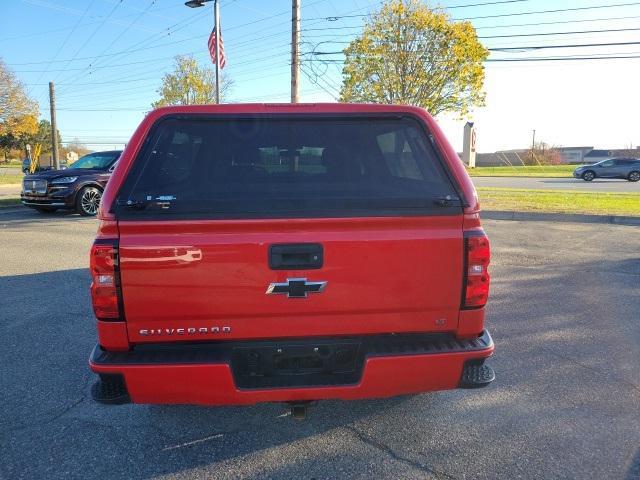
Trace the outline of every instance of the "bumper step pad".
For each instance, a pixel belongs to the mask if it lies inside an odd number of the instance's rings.
[[[127,391],[123,376],[122,375],[108,374],[101,374],[99,379],[91,386],[91,394],[93,399],[100,403],[112,405],[119,405],[132,402]]]
[[[96,346],[91,354],[90,363],[96,374],[102,370],[101,378],[91,389],[95,400],[102,403],[119,404],[131,401],[124,376],[127,371],[134,372],[138,366],[158,366],[148,370],[159,379],[165,367],[167,376],[179,366],[191,366],[194,371],[208,366],[230,373],[235,387],[228,395],[241,395],[235,389],[247,391],[319,387],[337,387],[358,384],[362,379],[365,364],[369,360],[388,376],[385,366],[394,360],[405,364],[415,361],[405,357],[419,357],[426,363],[435,362],[448,368],[450,378],[444,379],[435,372],[433,376],[438,382],[438,388],[477,388],[486,386],[495,379],[495,372],[483,362],[493,352],[493,342],[487,330],[472,339],[459,339],[448,333],[412,334],[390,334],[363,336],[241,341],[188,342],[140,344],[125,352],[111,352]],[[429,371],[424,371],[424,385],[429,383]],[[131,381],[135,383],[141,379],[132,373]],[[413,381],[410,389],[419,389]],[[191,386],[184,385],[185,389],[190,391]],[[374,376],[373,384],[380,379]]]
[[[483,363],[479,363],[476,359],[465,363],[458,388],[468,389],[485,387],[495,380],[496,376],[493,368]]]

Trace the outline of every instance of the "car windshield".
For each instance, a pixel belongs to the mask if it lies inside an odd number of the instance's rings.
[[[115,152],[107,152],[101,153],[99,152],[86,155],[81,158],[72,164],[71,164],[70,168],[79,169],[97,169],[104,170],[110,167],[111,164],[119,157],[119,153]]]

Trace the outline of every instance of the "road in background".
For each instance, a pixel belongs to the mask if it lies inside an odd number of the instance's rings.
[[[476,187],[507,188],[530,189],[577,190],[591,192],[623,192],[640,193],[640,182],[633,183],[624,180],[604,179],[596,179],[590,182],[579,179],[570,178],[520,177],[471,177]]]
[[[0,268],[0,378],[3,393],[0,405],[0,478],[129,479],[248,478],[604,478],[632,479],[640,474],[640,325],[637,321],[638,285],[640,278],[640,230],[636,227],[538,222],[484,222],[493,244],[492,287],[488,324],[497,345],[493,366],[498,380],[486,390],[455,391],[358,402],[324,401],[311,408],[307,422],[293,422],[282,404],[267,404],[249,407],[204,408],[193,406],[102,406],[91,401],[89,391],[94,376],[88,370],[87,359],[96,337],[89,297],[88,253],[97,225],[95,220],[67,214],[44,216],[26,209],[0,212],[0,229],[3,241]]]
[[[0,169],[0,175],[6,174],[9,175],[17,175],[22,173],[22,171],[20,167],[3,167],[1,168]]]
[[[610,192],[623,192],[640,193],[640,182],[634,183],[622,180],[597,179],[591,182],[570,178],[512,177],[471,177],[476,187],[507,188],[530,189],[581,190],[579,191]],[[13,185],[0,185],[0,198],[3,196],[19,196],[21,189],[21,184]]]

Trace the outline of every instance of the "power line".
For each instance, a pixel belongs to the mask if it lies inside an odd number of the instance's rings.
[[[506,38],[522,37],[543,36],[568,35],[579,34],[605,33],[620,32],[636,31],[640,31],[640,28],[620,28],[618,29],[587,30],[580,31],[550,32],[532,33],[520,34],[498,35],[478,36],[479,39]]]
[[[118,1],[114,6],[108,14],[97,26],[85,42],[80,42],[80,45],[76,52],[70,60],[65,64],[65,68],[77,57],[80,52],[85,46],[91,42],[91,41],[102,27],[108,20],[121,4],[122,0]],[[56,81],[60,74],[58,73],[53,81]]]
[[[493,1],[477,3],[449,6],[441,7],[442,9],[447,10],[451,10],[461,8],[465,8],[503,4],[522,3],[520,2],[533,1],[531,0],[496,0],[498,1]],[[368,14],[362,14],[360,15],[345,15],[309,18],[305,20],[310,21],[317,20],[336,21],[345,18],[359,18],[368,16]]]
[[[155,48],[159,48],[201,38],[206,38],[209,34],[202,34],[190,37],[177,41],[164,43],[159,45],[148,46],[143,48],[132,48],[138,45],[149,42],[151,38],[159,35],[164,36],[168,35],[164,30],[168,31],[180,24],[188,21],[192,18],[200,14],[199,12],[165,29],[160,32],[152,35],[148,38],[137,43],[132,47],[112,53],[93,56],[81,57],[68,60],[59,60],[56,62],[69,62],[75,60],[94,60],[100,58],[113,57],[121,55]],[[224,32],[242,27],[251,25],[290,13],[290,11],[287,11],[272,15],[250,22],[225,28]],[[235,44],[234,47],[241,46],[247,44],[252,44],[254,41],[281,35],[281,31],[274,34],[262,37],[250,37],[239,44]],[[35,62],[13,63],[12,66],[25,65],[35,65],[49,62],[43,61],[41,62]],[[310,6],[327,0],[319,0],[305,6]],[[186,28],[189,25],[182,25],[180,29]],[[288,21],[277,25],[289,24]],[[179,30],[174,28],[173,33]]]
[[[105,49],[103,49],[101,53],[93,58],[94,61],[97,57],[99,63],[99,57],[107,52],[125,33],[129,31],[129,30],[141,17],[147,13],[150,8],[155,4],[155,0],[151,0],[146,9],[142,9],[138,15],[128,24],[126,28],[121,31],[119,35],[114,38]],[[86,67],[87,69],[95,67],[95,64],[90,64]]]
[[[560,48],[583,48],[592,47],[640,45],[640,41],[636,41],[634,42],[620,42],[602,43],[580,44],[547,45],[511,47],[498,47],[488,48],[486,49],[493,52],[514,51],[524,51]],[[306,53],[315,56],[334,55],[340,55],[344,54],[344,51],[314,51]],[[376,57],[383,56],[385,55],[365,55],[363,56]],[[390,44],[405,43],[403,42],[391,41]],[[392,50],[387,53],[394,53]],[[413,53],[418,53],[417,51],[413,51]]]
[[[137,73],[131,76],[125,77],[120,76],[116,77],[112,80],[106,80],[99,82],[89,82],[77,83],[73,82],[67,83],[58,83],[58,85],[68,86],[72,85],[81,86],[87,86],[107,84],[114,83],[114,84],[127,83],[131,81],[154,80],[158,80],[162,78],[162,76],[138,78],[132,78],[140,74]],[[267,61],[271,61],[275,58],[281,57],[282,53],[277,53],[261,57],[257,60],[251,59],[233,64],[235,66],[240,66],[248,64],[255,65]],[[36,85],[36,84],[28,83],[25,85]],[[37,84],[40,85],[46,85],[44,84]]]
[[[301,70],[310,81],[320,87],[324,92],[328,94],[335,100],[339,94],[339,88],[337,88],[331,84],[321,75],[316,74],[311,67],[311,74],[307,70],[307,65],[301,63]],[[328,88],[335,90],[335,92],[328,90]]]
[[[103,54],[94,56],[75,58],[64,60],[57,60],[41,62],[34,62],[16,63],[11,65],[34,65],[42,63],[65,62],[69,63],[75,60],[84,60],[88,59],[93,60],[100,59],[104,57],[112,57],[122,55],[126,53],[135,53],[135,52],[152,48],[158,48],[201,37],[199,34],[199,36],[193,37],[175,42],[166,43],[158,45],[137,49],[130,48],[117,52],[109,54]],[[279,31],[278,33],[261,37],[246,40],[234,46],[241,46],[247,44],[251,44],[255,41],[273,37],[280,35]],[[302,32],[330,29],[355,28],[361,28],[361,26],[355,26],[353,27],[335,27],[313,28],[303,29]],[[121,64],[123,66],[130,65],[136,63],[146,62],[145,60],[140,62],[132,62]],[[507,38],[506,34],[505,36],[485,37],[480,38]],[[470,4],[468,5],[460,5],[455,7],[475,6],[481,4]],[[534,34],[523,34],[521,35],[513,35],[516,36],[534,36]],[[265,19],[272,18],[281,14],[277,14],[269,17],[265,17]],[[63,69],[65,71],[80,70],[82,69]],[[248,22],[250,23],[236,26],[238,27],[256,22]],[[620,29],[618,30],[609,30],[612,31],[623,31],[626,29]],[[136,46],[145,42],[145,41],[136,43]],[[170,30],[173,26],[166,28],[166,30]],[[107,67],[107,64],[100,67],[103,68]],[[509,27],[507,26],[494,26],[497,27]],[[589,8],[599,8],[597,7],[586,7]],[[495,2],[490,2],[487,4],[492,4]],[[528,14],[533,12],[524,12]],[[492,27],[484,27],[488,29]],[[159,35],[155,34],[151,37]],[[161,34],[164,35],[164,30]],[[632,28],[627,30],[633,30]],[[204,38],[205,34],[201,38]],[[185,22],[184,21],[178,23]],[[584,33],[590,32],[588,31]]]
[[[592,22],[602,22],[616,20],[632,20],[640,18],[640,16],[632,16],[628,17],[615,17],[588,19],[570,20],[547,22],[525,23],[501,25],[479,26],[473,26],[477,30],[485,29],[508,28],[547,25],[566,24]],[[354,25],[352,26],[342,26],[332,27],[310,28],[302,29],[302,32],[340,30],[362,29],[362,25]],[[480,36],[477,38],[499,38],[528,36],[547,35],[552,35],[557,33],[541,33],[537,34],[534,33],[530,34],[515,34],[500,36]],[[599,30],[580,32],[569,32],[572,33],[584,33],[635,30],[632,28],[628,29]],[[351,36],[355,34],[347,33],[342,34],[336,33],[327,33],[335,37],[346,36]],[[305,38],[313,38],[313,35],[305,35]],[[324,37],[327,35],[319,35],[316,37]],[[566,34],[564,32],[556,34]]]
[[[606,60],[629,59],[635,59],[640,58],[640,55],[615,55],[603,54],[600,56],[594,56],[572,55],[557,57],[535,57],[513,58],[508,58],[486,59],[485,62],[522,62],[555,61],[562,61],[566,60],[570,61],[577,60],[586,60],[590,61],[594,60]],[[343,63],[343,60],[335,59],[323,59],[322,63]]]
[[[640,5],[640,2],[633,2],[629,3],[625,3],[582,7],[577,7],[562,9],[547,10],[531,12],[518,12],[507,14],[490,15],[474,17],[470,17],[460,20],[474,20],[505,17],[516,16],[520,16],[538,14],[556,13],[591,10],[609,8],[632,6]]]
[[[580,7],[576,7],[561,9],[555,9],[538,11],[518,12],[471,17],[452,18],[455,21],[464,21],[517,16],[553,13],[580,11],[610,8],[632,6],[640,5],[640,2],[631,2],[629,3],[625,3]],[[346,18],[358,18],[367,17],[368,13],[363,15],[345,15],[325,17],[311,18],[307,19],[308,21],[317,20],[335,21]]]
[[[115,93],[108,90],[111,81],[100,82],[100,86],[94,83],[88,84],[84,84],[84,86],[96,87],[89,90],[88,88],[83,91],[73,92],[69,92],[62,97],[64,99],[69,99],[81,97],[100,95],[110,95],[111,98],[118,98],[124,93],[133,91],[138,92],[142,86],[120,87]],[[274,62],[268,59],[270,64],[259,69],[251,68],[244,70],[233,75],[234,80],[258,73],[262,76],[267,72],[271,71],[277,68],[289,67],[290,63],[288,59],[280,62]],[[156,77],[149,77],[150,82],[155,81],[158,85],[163,77],[161,74]],[[102,92],[96,92],[97,89],[102,89]],[[129,80],[126,78],[121,78],[118,80]],[[287,73],[284,71],[278,74]],[[252,64],[260,61],[256,60]],[[145,80],[140,78],[140,81]],[[153,83],[148,84],[153,86]]]
[[[137,49],[130,47],[124,50],[108,54],[103,53],[99,55],[73,58],[64,60],[57,60],[54,62],[69,62],[77,60],[94,60],[109,57],[118,56],[127,53],[134,53],[143,50],[154,48],[158,48],[200,38],[205,38],[208,34],[202,34],[184,39],[179,41],[166,43],[149,47]],[[280,31],[277,33],[261,37],[251,37],[238,44],[232,45],[235,47],[251,44],[255,41],[282,35]],[[287,11],[276,14],[251,22],[230,27],[224,30],[226,31],[264,21],[291,12]],[[454,6],[447,8],[460,8],[470,6],[483,5],[487,5],[499,3],[510,3],[526,1],[532,0],[502,0],[504,1]],[[44,63],[48,63],[51,61],[43,61],[41,62],[32,62],[14,63],[10,66],[27,65],[35,65]],[[164,31],[169,30],[180,23],[187,21],[186,19],[165,29],[160,33],[150,36],[165,35]],[[327,27],[315,29],[302,29],[301,32],[316,30],[322,30],[332,28],[347,28],[345,27]],[[326,0],[319,0],[307,6],[313,5]],[[135,45],[139,45],[147,41],[143,40]],[[350,28],[362,28],[359,26]],[[321,21],[326,18],[320,17]],[[125,66],[130,64],[121,64]],[[67,69],[70,70],[78,70],[76,69]],[[185,25],[180,28],[185,28]],[[363,10],[361,8],[356,10]]]
[[[197,11],[195,13],[178,22],[170,26],[158,33],[155,33],[137,42],[132,46],[124,50],[110,54],[103,53],[102,55],[94,57],[88,57],[94,60],[98,59],[99,60],[109,56],[112,59],[118,56],[145,49],[141,48],[135,51],[134,47],[143,45],[154,42],[161,39],[165,36],[176,33],[178,31],[187,26],[189,21],[199,15],[201,15],[201,12]],[[75,77],[69,76],[64,80],[66,81],[70,80]],[[181,27],[177,26],[184,23]],[[81,77],[75,76],[76,79]],[[182,40],[183,43],[186,40]],[[175,42],[179,43],[180,41]]]
[[[92,89],[86,89],[82,92],[74,92],[63,96],[62,101],[67,105],[69,101],[73,102],[75,100],[81,101],[87,97],[100,100],[107,98],[111,101],[115,101],[132,96],[139,97],[141,89],[146,89],[150,87],[158,86],[162,77],[152,79],[151,83],[129,87],[120,88],[114,93],[110,83],[105,85],[99,86],[91,85]],[[241,81],[250,81],[255,79],[259,79],[285,75],[289,72],[283,70],[272,74],[267,75],[264,73],[276,69],[281,69],[286,66],[290,66],[289,60],[286,61],[273,63],[261,70],[257,76],[250,78],[243,78],[245,75],[256,75],[255,70],[248,70],[239,75],[233,75],[235,81],[239,76],[244,79]]]
[[[640,59],[640,55],[611,55],[607,56],[593,56],[589,57],[579,56],[547,57],[512,58],[492,59],[484,60],[487,62],[527,62],[550,61],[571,61],[586,60],[590,61],[601,60],[633,59]]]
[[[81,107],[86,106],[86,101],[87,97],[90,97],[92,107],[110,106],[114,108],[114,103],[124,102],[125,103],[134,100],[138,100],[141,98],[139,93],[140,87],[137,87],[134,92],[131,92],[126,95],[119,95],[115,96],[112,92],[103,92],[102,94],[88,93],[76,97],[69,100],[65,99],[64,103],[64,107],[67,108]],[[271,75],[260,74],[248,79],[245,79],[246,82],[279,76],[283,76],[286,72],[279,72]]]
[[[479,35],[477,39],[509,38],[524,37],[552,36],[561,35],[588,34],[599,33],[629,32],[634,31],[640,31],[640,28],[617,28],[613,29],[586,30],[576,31],[559,31],[551,32],[529,33],[521,33],[497,35]],[[335,37],[353,37],[355,33],[345,33],[343,34],[330,34]],[[316,37],[307,35],[305,35],[305,38],[324,38],[326,35],[321,35]],[[350,43],[350,41],[331,41],[331,43]],[[357,26],[353,27],[335,27],[338,28],[356,28],[361,29],[361,26]],[[323,29],[308,29],[302,31],[317,30],[325,30]],[[510,27],[509,24],[503,27]]]
[[[539,50],[543,49],[566,48],[580,48],[595,47],[633,45],[640,45],[639,40],[634,42],[621,42],[601,43],[579,44],[548,45],[529,46],[513,47],[500,47],[488,48],[488,50],[496,52],[511,51],[516,51]]]
[[[118,77],[119,80],[112,81],[108,82],[98,82],[75,84],[79,86],[86,85],[94,86],[95,85],[110,85],[114,83],[118,84],[119,83],[140,82],[148,80],[159,80],[159,78],[154,77],[153,79],[149,78],[150,79],[138,78],[130,79]],[[133,50],[129,49],[118,52],[114,54],[105,55],[106,58],[111,58],[115,55],[123,55],[126,53],[131,53],[134,51],[146,50],[147,48],[141,48],[137,50]],[[283,14],[277,14],[254,21],[244,25],[254,24],[260,21],[262,21],[282,15]],[[168,42],[150,48],[159,48],[179,42]],[[256,40],[248,39],[241,43],[241,45],[248,44],[253,44]],[[605,5],[607,6],[585,7],[586,8],[600,8],[618,6],[620,5]],[[485,2],[486,4],[505,3],[513,3],[511,2]],[[250,61],[246,62],[242,62],[237,65],[241,65],[244,63],[249,63],[253,64],[257,61]],[[472,5],[458,5],[453,8],[460,8]],[[239,25],[225,30],[226,31],[243,26]],[[192,37],[182,41],[186,41],[192,39],[199,38],[200,36],[196,37]],[[524,12],[523,14],[538,13],[536,12]],[[106,68],[108,65],[101,65],[100,68]],[[319,19],[320,20],[326,20],[326,17]],[[276,35],[270,35],[266,37],[272,37]],[[74,82],[68,85],[73,85],[76,83]],[[272,58],[280,55],[275,55],[270,58]],[[159,34],[155,34],[156,38]],[[574,10],[572,9],[564,9],[567,10]],[[289,11],[282,13],[289,13]],[[164,37],[164,30],[162,34]],[[96,58],[94,57],[87,57],[90,58]],[[319,1],[314,3],[320,3]],[[628,5],[627,3],[622,5]],[[313,20],[312,18],[307,20]],[[361,28],[360,26],[355,28]],[[263,36],[258,38],[264,38]],[[155,39],[154,42],[159,39]],[[479,5],[477,4],[471,4],[474,5]],[[124,64],[121,66],[125,66]],[[331,87],[335,88],[334,86]]]
[[[76,58],[75,60],[80,60],[93,59],[105,57],[111,57],[147,49],[133,49],[129,48],[115,53],[93,56]],[[34,62],[16,63],[11,65],[33,65],[43,63],[72,62],[75,59],[68,59],[66,60],[52,60],[40,62]],[[354,26],[352,27],[335,27],[313,28],[302,29],[303,32],[308,31],[349,28],[361,28],[361,26]],[[547,22],[550,23],[570,23],[584,21],[605,21],[610,19],[594,19],[592,20],[576,20],[561,22]],[[158,48],[176,43],[201,37],[200,35],[195,37],[191,37],[187,39],[176,42],[168,43],[151,47],[148,48]],[[518,25],[490,26],[476,28],[503,28],[520,26],[524,26],[527,24],[520,24]],[[624,5],[632,5],[630,4],[619,4],[617,5],[611,5],[587,7],[580,7],[583,8],[600,8]],[[255,23],[258,21],[254,21],[232,27],[226,30],[228,30]],[[283,14],[277,14],[258,20],[261,21],[278,16]],[[254,40],[249,39],[239,45],[250,43]],[[625,19],[630,17],[616,17],[612,19]],[[540,13],[538,12],[523,12],[519,14]],[[472,6],[471,5],[463,5],[455,6],[455,8],[467,6]],[[259,37],[258,39],[268,38],[274,35],[271,35],[267,37]],[[343,18],[346,16],[341,16],[339,17],[331,17],[334,18]],[[527,36],[524,34],[522,35],[513,35],[516,36]],[[169,30],[173,27],[169,27],[165,30]],[[326,17],[320,17],[320,19],[325,19]],[[532,25],[537,25],[541,23],[531,24]],[[640,2],[636,2],[632,4],[637,4]],[[475,6],[480,4],[471,4]],[[490,37],[482,37],[485,38],[492,38]],[[158,34],[154,34],[156,37]],[[561,10],[553,10],[557,11]]]
[[[131,111],[140,112],[152,110],[152,108],[148,106],[143,107],[113,108],[60,108],[57,110],[76,112],[127,112]],[[277,97],[290,95],[289,91],[285,92],[265,95],[264,96],[250,97],[242,97],[243,101]],[[308,90],[301,92],[304,94],[315,93],[321,90]],[[91,137],[97,139],[96,135]],[[111,144],[115,142],[107,142]],[[89,143],[96,143],[94,142],[86,142]],[[72,136],[75,138],[78,136]]]
[[[623,17],[614,17],[590,19],[582,19],[570,20],[554,21],[516,24],[506,25],[478,26],[473,26],[477,30],[487,29],[504,28],[512,28],[532,26],[550,25],[565,24],[578,23],[597,22],[601,22],[617,20],[631,20],[640,18],[639,16],[627,16]]]
[[[485,6],[503,4],[520,3],[526,1],[532,1],[530,0],[503,0],[499,1],[494,1],[479,3],[458,5],[443,7],[447,10],[449,10],[461,8],[465,8],[481,6]]]
[[[38,31],[34,33],[20,35],[16,36],[0,38],[0,42],[13,41],[36,36],[42,36],[74,29],[74,26],[70,26],[68,27],[64,27],[42,31]],[[137,14],[131,14],[129,15],[125,15],[112,20],[110,23],[114,23],[119,24],[118,22],[123,19],[131,17]],[[99,21],[83,23],[83,27],[95,25],[101,22],[100,19]],[[171,6],[169,7],[165,7],[162,9],[175,8],[175,6]]]
[[[57,49],[56,53],[53,58],[48,64],[44,71],[37,77],[36,83],[39,82],[42,77],[47,70],[49,65],[56,59],[58,55],[66,45],[68,41],[71,37],[82,21],[95,1],[96,0],[92,0],[87,6],[87,7],[78,21],[69,33],[65,38],[61,46]],[[29,88],[28,93],[32,92]]]

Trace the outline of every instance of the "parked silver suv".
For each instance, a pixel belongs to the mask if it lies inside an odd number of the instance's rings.
[[[636,182],[640,180],[640,159],[634,158],[611,158],[589,165],[580,166],[574,170],[573,175],[576,178],[581,178],[586,181],[591,181],[595,178],[614,178],[625,179],[632,182]]]

